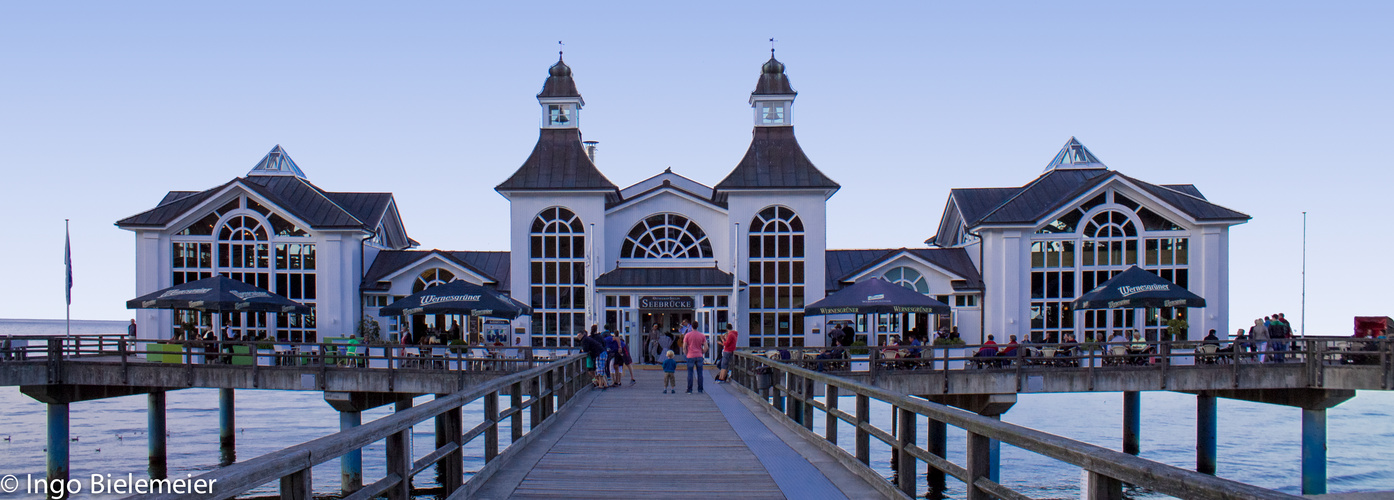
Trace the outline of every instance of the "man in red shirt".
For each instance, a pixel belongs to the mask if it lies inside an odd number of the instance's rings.
[[[722,337],[722,355],[720,363],[720,370],[716,377],[717,381],[723,383],[728,382],[729,373],[733,360],[738,338],[738,333],[733,327]]]
[[[687,390],[688,395],[692,393],[693,379],[695,369],[698,393],[703,393],[703,378],[704,354],[706,347],[706,336],[700,331],[696,325],[692,325],[683,338],[688,369]],[[688,327],[686,320],[683,327]]]

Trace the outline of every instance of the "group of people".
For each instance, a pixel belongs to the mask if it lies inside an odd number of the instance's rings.
[[[1280,363],[1285,361],[1285,353],[1289,350],[1291,339],[1294,335],[1290,323],[1283,313],[1278,313],[1254,320],[1254,325],[1248,329],[1247,334],[1242,328],[1237,331],[1234,344],[1248,353],[1257,353],[1257,361],[1262,362],[1271,362]],[[1230,351],[1234,349],[1232,344]]]
[[[603,390],[613,387],[621,387],[624,373],[628,370],[631,385],[637,382],[633,375],[631,356],[627,340],[615,334],[607,327],[602,333],[596,325],[592,325],[589,333],[582,331],[577,336],[578,344],[587,355],[586,368],[590,375],[595,386]]]

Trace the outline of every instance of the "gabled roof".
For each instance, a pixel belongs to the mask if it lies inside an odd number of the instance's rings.
[[[1248,215],[1211,203],[1193,185],[1179,185],[1165,186],[1148,183],[1115,171],[1101,169],[1055,170],[1048,171],[1027,185],[1013,191],[1000,188],[976,189],[955,189],[950,192],[964,214],[964,222],[969,228],[981,225],[1035,223],[1079,196],[1112,179],[1123,179],[1161,200],[1177,210],[1199,221],[1248,220]],[[991,205],[993,200],[1000,199],[997,204],[983,212],[982,207]]]
[[[384,278],[434,253],[464,268],[495,281],[495,288],[507,294],[510,289],[510,255],[508,251],[453,251],[431,250],[385,250],[377,254],[364,277],[361,286],[362,290],[387,290],[377,283]]]
[[[243,178],[236,178],[222,185],[200,192],[172,191],[155,208],[117,221],[118,227],[159,227],[167,225],[213,196],[236,184],[282,208],[311,227],[320,229],[337,228],[362,228],[371,230],[392,200],[392,193],[332,193],[324,191],[302,178],[293,176],[254,176]]]
[[[666,288],[697,287],[722,287],[728,289],[732,286],[733,276],[714,267],[687,268],[669,267],[621,267],[606,273],[597,278],[595,283],[596,287],[662,287]]]
[[[303,172],[282,148],[278,143],[263,159],[259,161],[247,175],[251,176],[268,175],[272,176],[283,175],[292,175],[297,177],[304,178],[305,174]]]
[[[792,126],[784,127],[754,127],[752,142],[746,154],[731,173],[714,187],[714,192],[743,189],[814,188],[837,190],[840,186],[817,169],[804,153],[796,140]]]
[[[508,179],[496,186],[495,190],[499,192],[537,190],[604,190],[613,192],[613,199],[619,199],[618,187],[607,179],[590,160],[581,141],[580,130],[572,128],[541,129],[538,142],[529,157]]]
[[[955,282],[955,289],[981,290],[983,286],[981,275],[973,263],[966,250],[959,248],[901,248],[897,249],[871,249],[827,250],[825,254],[826,286],[829,293],[843,287],[842,282],[866,270],[882,264],[903,252],[907,252],[964,278],[962,284]]]

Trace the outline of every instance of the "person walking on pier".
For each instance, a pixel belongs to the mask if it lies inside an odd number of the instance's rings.
[[[1258,359],[1260,363],[1265,362],[1271,357],[1266,354],[1269,346],[1269,332],[1265,323],[1266,318],[1254,319],[1254,326],[1250,328],[1249,335],[1255,345],[1258,352]]]
[[[691,394],[693,389],[694,371],[696,372],[697,392],[704,393],[703,381],[704,355],[706,348],[706,337],[699,329],[689,326],[685,320],[684,326],[690,330],[682,338],[686,351],[686,357],[688,373],[687,386],[687,393]]]
[[[671,393],[676,394],[675,372],[676,368],[676,362],[673,351],[669,350],[665,352],[665,358],[662,364],[662,368],[664,373],[664,393]]]

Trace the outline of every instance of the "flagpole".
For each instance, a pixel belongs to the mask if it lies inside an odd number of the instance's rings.
[[[71,247],[70,242],[69,219],[65,219],[65,300],[66,304],[65,309],[65,317],[66,335],[71,336],[71,299],[72,277]]]

